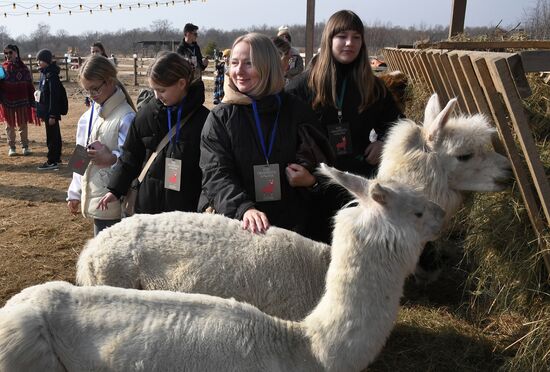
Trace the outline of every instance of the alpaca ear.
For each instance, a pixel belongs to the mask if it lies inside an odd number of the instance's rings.
[[[457,98],[452,98],[447,104],[444,109],[439,112],[432,121],[424,123],[428,125],[426,133],[428,142],[437,142],[438,135],[448,121],[457,103]],[[428,105],[430,105],[432,98],[437,95],[433,95]],[[428,110],[428,107],[425,109]]]
[[[439,101],[439,99],[437,93],[434,93],[429,99],[425,109],[424,116],[424,122],[423,126],[427,129],[430,125],[430,124],[434,122],[436,117],[441,111],[441,107]]]
[[[318,169],[321,174],[324,175],[330,179],[330,181],[343,187],[354,196],[359,199],[364,198],[368,193],[369,180],[360,176],[338,170],[323,163],[321,163],[319,169]]]
[[[370,195],[372,199],[382,205],[386,205],[387,201],[386,198],[387,200],[388,191],[384,188],[378,183],[376,183],[371,187],[370,191]]]

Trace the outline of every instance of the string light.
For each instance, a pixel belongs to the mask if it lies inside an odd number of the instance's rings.
[[[118,5],[117,9],[122,10],[126,8],[130,11],[136,6],[140,9],[142,5],[150,10],[152,5],[156,6],[157,8],[163,4],[167,7],[179,4],[189,4],[192,0],[150,1],[144,1],[128,4],[124,4],[121,2],[113,4],[106,4],[104,0],[100,0],[101,2],[68,3],[60,2],[56,4],[48,3],[44,4],[40,3],[24,2],[14,2],[6,4],[5,6],[11,5],[11,8],[17,11],[5,11],[0,13],[0,16],[3,12],[5,19],[9,16],[27,16],[44,14],[49,16],[61,14],[67,14],[72,15],[73,11],[77,13],[82,13],[87,12],[92,15],[94,10],[97,12],[102,11],[107,11],[107,7],[110,13],[114,12],[112,8]],[[4,7],[0,3],[0,9]],[[206,0],[201,0],[201,2],[206,2]]]

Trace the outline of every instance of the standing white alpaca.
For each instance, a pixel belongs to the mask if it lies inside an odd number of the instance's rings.
[[[220,216],[175,212],[161,215],[135,215],[104,231],[87,243],[78,260],[76,282],[81,285],[106,285],[145,289],[159,289],[209,294],[251,303],[266,313],[286,319],[299,320],[308,314],[317,303],[324,290],[324,279],[330,259],[330,246],[310,240],[292,232],[272,227],[263,235],[255,235],[241,229],[239,222]],[[442,206],[449,216],[455,213],[461,199],[460,190],[495,191],[503,189],[500,180],[509,177],[510,171],[506,158],[488,150],[493,130],[482,115],[454,118],[450,117],[455,100],[441,110],[436,96],[432,96],[426,108],[424,127],[407,120],[398,122],[387,136],[380,177],[390,181],[393,176],[401,182],[422,189],[428,198]]]
[[[331,261],[326,277],[326,290],[317,307],[301,322],[286,321],[267,315],[251,305],[213,296],[162,291],[143,291],[102,286],[94,287],[76,287],[64,282],[53,282],[29,288],[10,299],[0,311],[0,370],[4,372],[35,371],[83,371],[90,370],[113,371],[131,370],[144,371],[359,371],[371,363],[380,351],[392,328],[398,312],[404,281],[414,268],[423,245],[429,240],[435,239],[443,222],[444,211],[418,192],[396,183],[380,183],[325,167],[322,172],[357,197],[358,206],[342,210],[336,215]]]

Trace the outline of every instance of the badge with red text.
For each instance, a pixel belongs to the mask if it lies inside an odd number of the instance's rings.
[[[339,123],[341,124],[331,125],[327,126],[329,136],[329,140],[331,145],[335,151],[336,155],[344,155],[352,153],[352,148],[350,128],[348,123]]]
[[[90,162],[87,152],[87,148],[81,145],[77,144],[73,153],[68,163],[68,166],[71,171],[76,173],[83,176]]]
[[[171,190],[176,191],[180,191],[181,177],[181,171],[182,167],[180,159],[166,158],[165,161],[165,174],[164,187]]]
[[[273,201],[277,201],[281,199],[281,185],[278,164],[270,164],[268,165],[257,165],[253,166],[255,193],[255,202]]]

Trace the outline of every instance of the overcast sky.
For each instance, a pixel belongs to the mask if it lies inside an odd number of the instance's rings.
[[[306,0],[218,0],[196,1],[184,4],[152,6],[150,10],[135,7],[138,1],[116,0],[104,0],[104,9],[109,4],[134,4],[131,10],[115,10],[111,13],[101,12],[67,15],[51,15],[12,16],[8,13],[24,11],[21,7],[13,11],[12,5],[13,1],[0,1],[0,25],[5,26],[12,37],[30,33],[36,29],[39,22],[49,24],[52,32],[63,29],[74,35],[93,30],[102,31],[111,31],[144,27],[148,29],[154,20],[165,19],[171,22],[173,27],[182,28],[185,23],[192,22],[203,28],[215,28],[226,30],[249,27],[257,25],[279,26],[283,24],[305,24]],[[336,10],[347,9],[355,11],[366,24],[381,23],[396,26],[418,26],[449,25],[453,0],[316,0],[316,22],[327,20]],[[535,7],[536,0],[468,0],[465,26],[494,26],[500,23],[502,27],[514,26],[524,18],[525,12]],[[15,2],[26,7],[35,4],[59,4],[59,1],[31,1]],[[83,4],[99,4],[101,1],[84,1]],[[74,0],[63,4],[79,4]],[[7,19],[3,13],[8,12]]]

